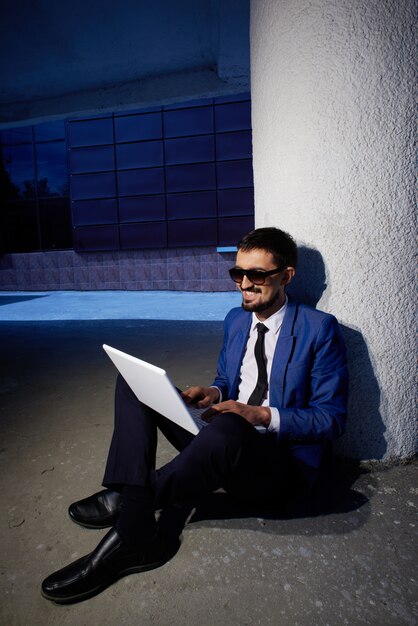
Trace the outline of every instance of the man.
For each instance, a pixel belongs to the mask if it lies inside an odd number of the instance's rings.
[[[162,520],[166,511],[175,512],[220,488],[245,501],[278,506],[298,494],[319,491],[329,471],[331,441],[343,433],[345,425],[347,390],[345,350],[338,324],[333,316],[289,300],[284,290],[295,275],[298,248],[289,234],[275,228],[259,228],[246,235],[238,245],[236,264],[229,272],[242,294],[242,307],[231,310],[225,320],[223,346],[219,357],[216,377],[211,387],[193,386],[181,394],[186,401],[205,408],[208,424],[195,436],[140,403],[122,377],[118,377],[115,395],[115,426],[103,482],[104,490],[71,505],[68,513],[75,522],[90,528],[112,527],[93,552],[49,576],[41,585],[44,597],[59,603],[74,602],[94,595],[122,576],[160,566],[173,555],[177,547],[163,531]],[[155,471],[158,428],[180,452],[172,461]],[[160,520],[156,521],[155,510],[162,510]]]

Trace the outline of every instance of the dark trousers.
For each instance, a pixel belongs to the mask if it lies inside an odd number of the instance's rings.
[[[219,415],[195,436],[154,411],[139,401],[123,378],[118,376],[115,394],[115,424],[103,481],[105,487],[118,489],[125,485],[152,485],[155,496],[155,508],[160,509],[173,504],[186,502],[195,504],[203,497],[222,487],[241,500],[254,503],[277,504],[288,496],[292,487],[290,464],[286,449],[278,443],[274,435],[260,433],[241,416],[231,413]],[[155,469],[158,428],[179,452],[171,461],[159,468]]]

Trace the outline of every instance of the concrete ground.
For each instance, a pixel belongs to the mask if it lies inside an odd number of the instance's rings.
[[[0,624],[5,626],[118,624],[168,625],[259,625],[293,626],[369,624],[379,626],[417,625],[416,519],[417,493],[417,464],[390,467],[359,467],[354,463],[339,463],[341,496],[334,512],[320,517],[274,518],[228,510],[219,494],[186,526],[179,554],[162,568],[124,578],[93,599],[71,606],[57,606],[41,597],[40,584],[43,578],[69,561],[91,551],[105,531],[89,531],[72,524],[66,513],[69,503],[99,489],[112,426],[112,411],[115,370],[101,348],[104,341],[167,368],[177,385],[211,382],[221,338],[221,321],[146,320],[142,319],[30,321],[0,321],[0,487],[4,497],[0,517],[1,576]],[[166,462],[174,452],[164,439],[159,450],[159,464]]]

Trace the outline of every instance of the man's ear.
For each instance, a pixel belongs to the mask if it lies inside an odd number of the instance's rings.
[[[284,269],[282,279],[283,283],[283,287],[289,284],[293,279],[296,273],[296,269],[293,267],[289,266]]]

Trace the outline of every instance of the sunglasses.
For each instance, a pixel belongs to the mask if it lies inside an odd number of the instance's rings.
[[[280,268],[274,269],[269,271],[257,270],[256,269],[244,270],[237,268],[231,268],[229,271],[230,276],[233,281],[237,283],[242,283],[244,276],[247,276],[248,280],[255,285],[264,285],[266,277],[282,271],[284,267]]]

